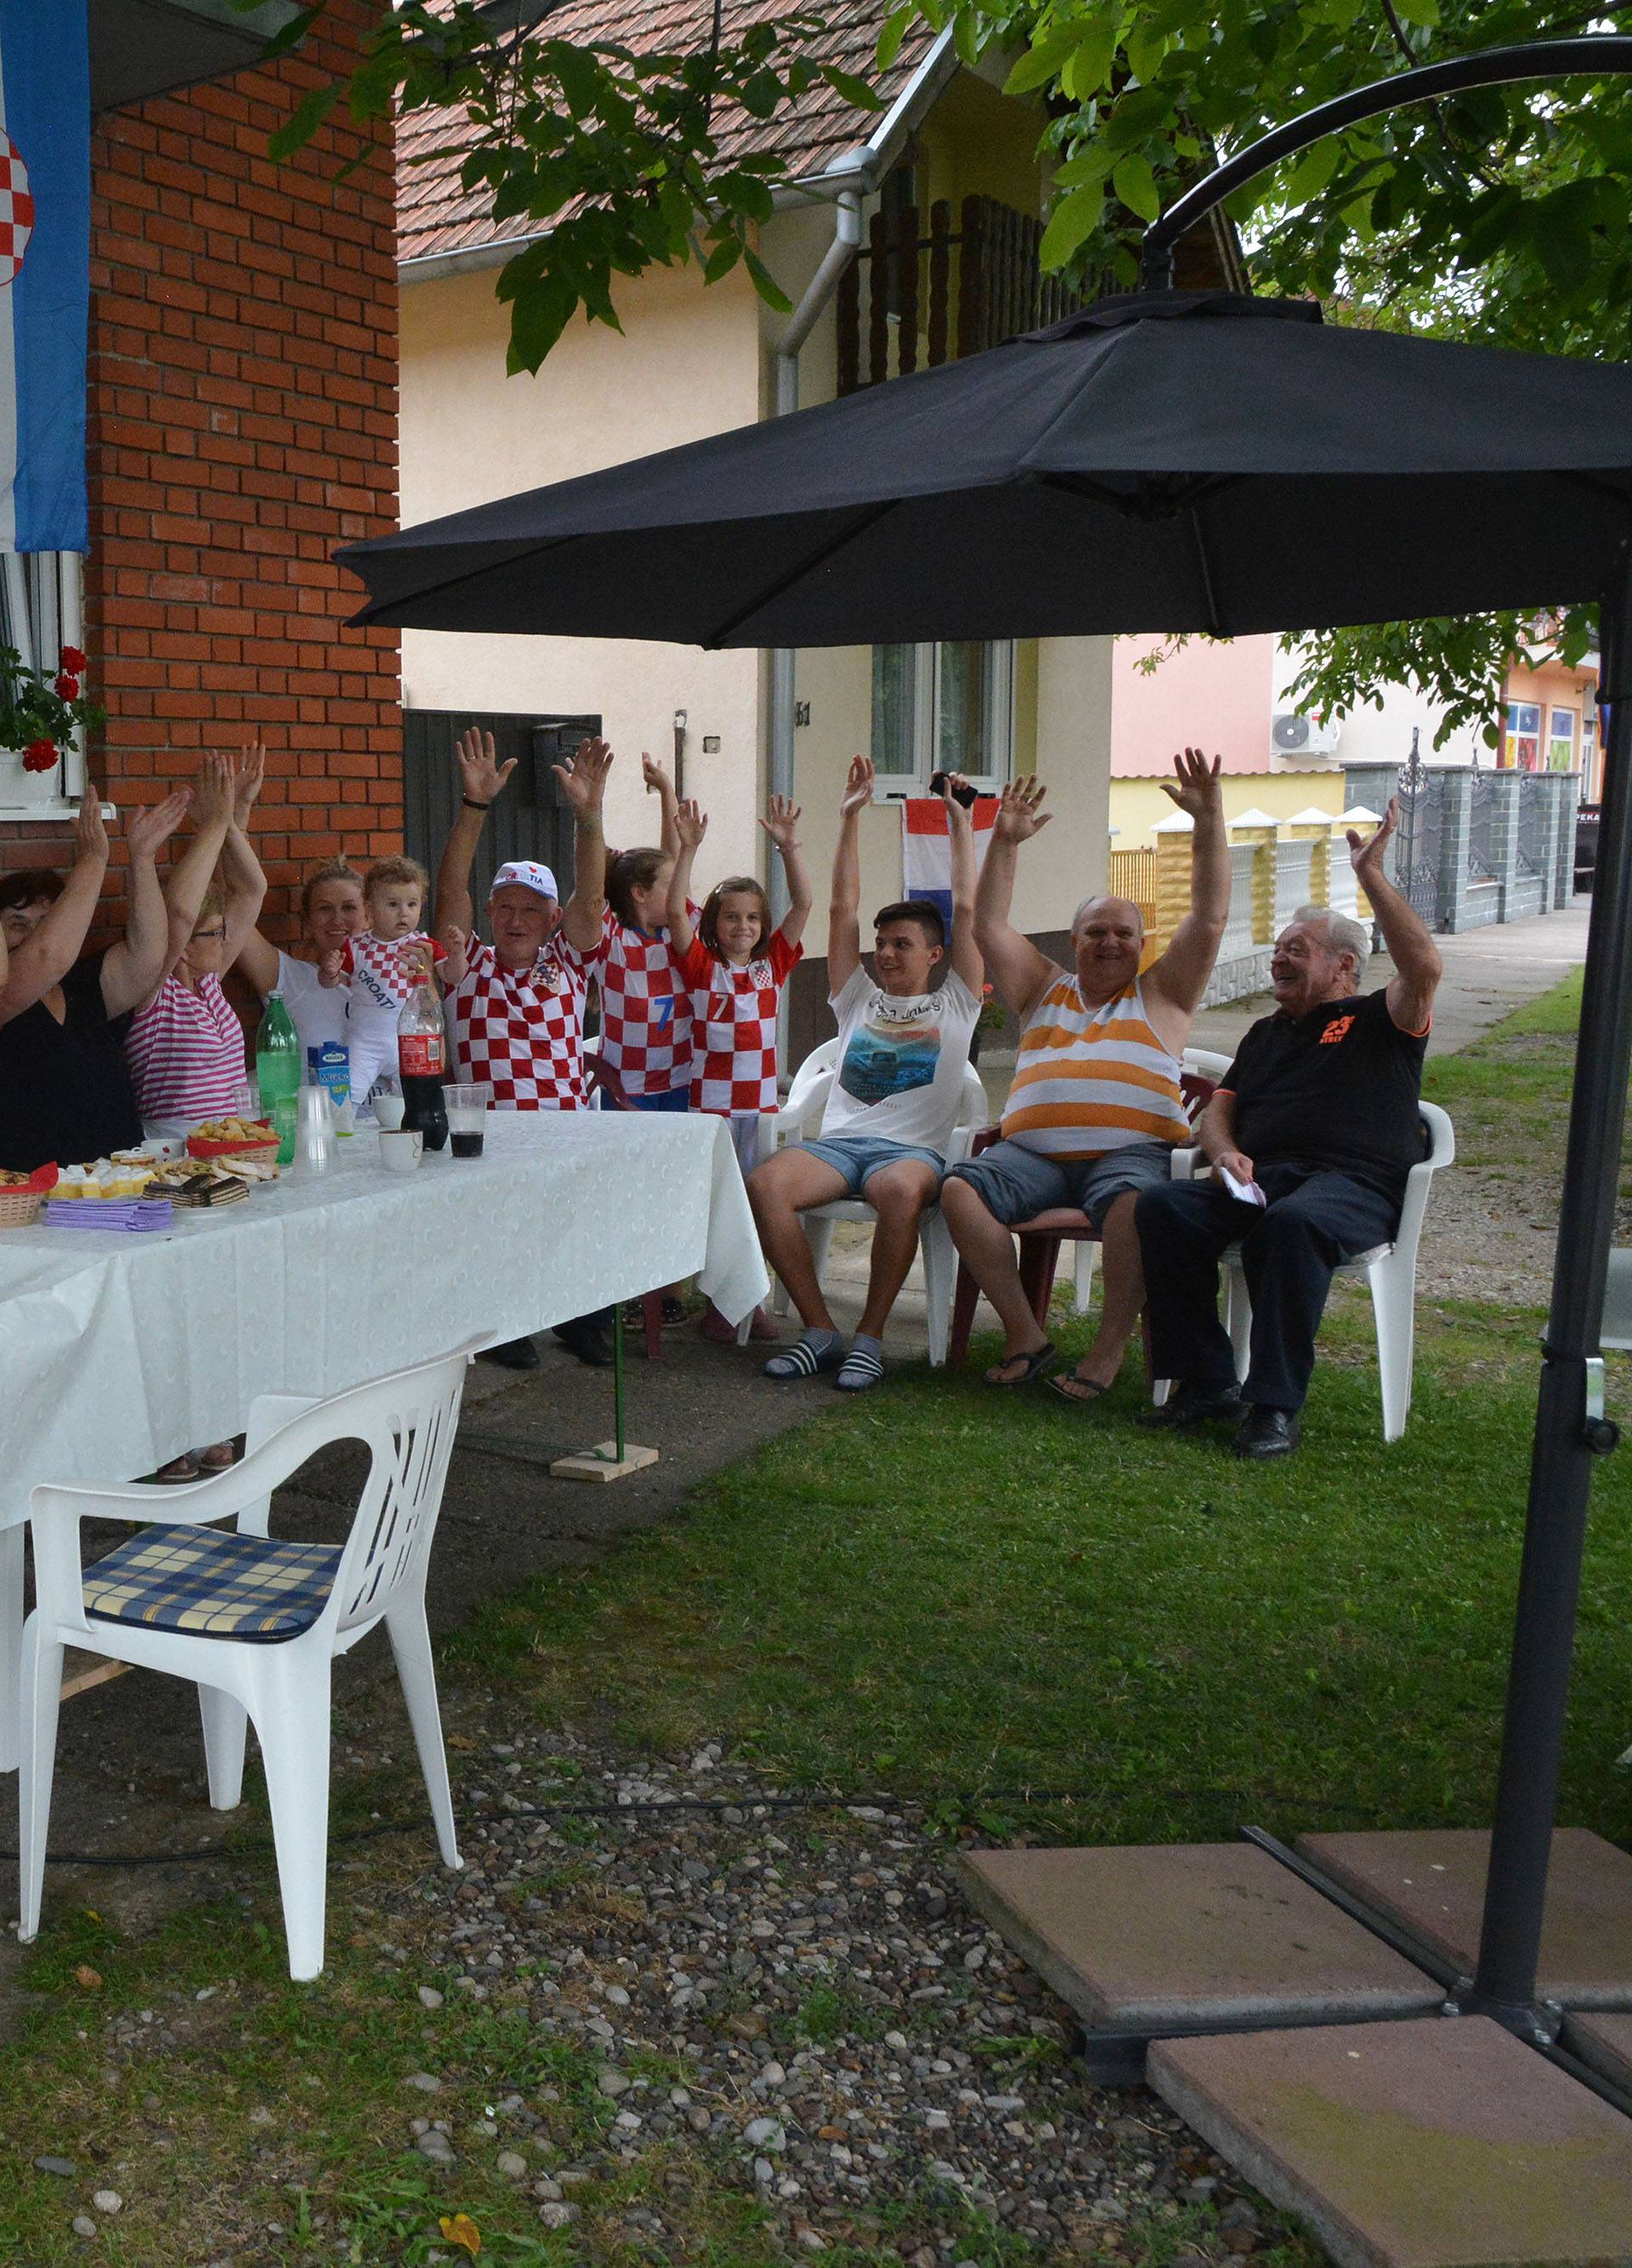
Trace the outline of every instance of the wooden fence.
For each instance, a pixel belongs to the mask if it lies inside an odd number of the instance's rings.
[[[1127,898],[1139,906],[1148,933],[1155,930],[1156,899],[1156,851],[1153,847],[1125,850],[1112,850],[1110,854],[1109,890],[1111,895]]]

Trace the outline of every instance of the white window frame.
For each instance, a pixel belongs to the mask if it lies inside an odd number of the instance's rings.
[[[927,793],[929,778],[938,770],[941,716],[940,644],[926,643],[912,646],[912,767],[901,771],[875,770],[875,803],[896,802]],[[997,758],[992,769],[967,775],[974,784],[994,792],[1012,777],[1015,743],[1015,648],[1014,641],[984,641],[988,659],[985,742]],[[878,749],[873,746],[874,764],[878,765]]]
[[[1579,752],[1578,725],[1579,720],[1577,710],[1569,706],[1548,704],[1547,770],[1568,772],[1576,770]],[[1568,737],[1570,761],[1561,768],[1554,763],[1554,751]],[[1568,719],[1569,730],[1567,736],[1558,733],[1558,719]]]
[[[16,647],[28,666],[39,667],[54,664],[64,645],[84,649],[84,560],[78,552],[0,555],[0,644]],[[86,768],[82,733],[76,733],[66,755],[64,792],[48,801],[16,805],[0,804],[0,818],[56,824],[75,808],[85,786]]]

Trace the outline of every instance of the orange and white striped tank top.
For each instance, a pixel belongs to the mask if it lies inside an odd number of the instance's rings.
[[[1062,973],[1045,992],[1021,1035],[1015,1074],[1001,1122],[1001,1135],[1043,1155],[1066,1161],[1090,1159],[1150,1139],[1175,1145],[1189,1141],[1192,1132],[1182,1102],[1179,1063],[1150,1026],[1139,981],[1093,1010],[1083,1004],[1075,976]]]

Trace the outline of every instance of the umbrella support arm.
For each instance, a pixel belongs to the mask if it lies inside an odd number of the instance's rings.
[[[1589,34],[1479,50],[1391,76],[1319,105],[1251,144],[1185,193],[1145,232],[1140,254],[1144,289],[1171,289],[1176,244],[1190,229],[1256,176],[1324,137],[1387,111],[1483,87],[1577,76],[1622,76],[1632,74],[1632,36]]]
[[[1466,2011],[1492,2015],[1524,2037],[1551,2034],[1547,2012],[1536,2005],[1536,1984],[1593,1459],[1615,1447],[1617,1433],[1603,1418],[1599,1346],[1609,1247],[1614,1233],[1632,1044],[1632,541],[1622,545],[1615,586],[1602,608],[1604,681],[1610,716],[1599,856],[1591,915],[1550,1311],[1543,1353],[1525,1532],[1477,1977],[1458,2000]]]

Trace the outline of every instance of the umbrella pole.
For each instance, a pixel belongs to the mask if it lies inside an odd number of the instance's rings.
[[[1616,1429],[1603,1421],[1599,1346],[1609,1244],[1613,1239],[1632,1046],[1632,687],[1622,684],[1632,664],[1632,543],[1625,544],[1600,615],[1604,699],[1610,703],[1603,814],[1591,914],[1550,1313],[1543,1350],[1528,1506],[1478,1969],[1472,1989],[1457,1995],[1462,2008],[1494,2016],[1526,2037],[1554,2029],[1535,2005],[1536,1979],[1558,1786],[1593,1457],[1615,1447]]]

